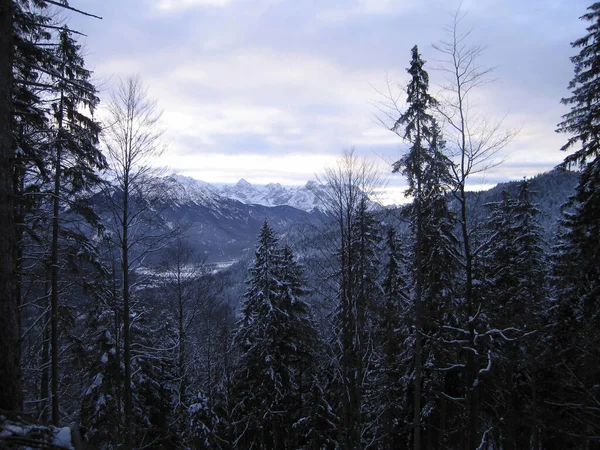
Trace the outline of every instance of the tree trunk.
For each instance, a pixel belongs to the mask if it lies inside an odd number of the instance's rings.
[[[14,213],[13,168],[14,158],[12,134],[13,113],[12,104],[13,25],[13,0],[0,0],[0,231],[0,353],[3,359],[0,369],[0,408],[7,410],[22,410],[22,399],[20,365],[20,332],[19,301],[16,280],[16,250]]]
[[[423,248],[422,211],[420,193],[421,195],[421,183],[419,177],[418,184],[417,199],[415,199],[417,225],[416,248],[415,257],[416,255],[416,282],[415,305],[415,343],[414,358],[415,370],[413,406],[414,406],[413,417],[413,450],[420,450],[421,446],[421,394],[422,372],[422,362],[421,358],[422,352],[422,337],[421,333],[422,323],[422,303],[423,277],[422,256]]]
[[[465,262],[465,274],[466,278],[465,289],[465,301],[467,305],[467,311],[469,338],[469,345],[472,350],[467,350],[466,372],[466,380],[467,382],[466,391],[468,410],[467,435],[467,448],[470,450],[477,448],[479,403],[478,394],[478,387],[475,383],[477,375],[477,362],[475,358],[474,349],[476,348],[475,335],[476,337],[474,319],[475,309],[473,290],[473,258],[470,245],[470,239],[467,218],[467,202],[465,189],[466,185],[466,181],[463,177],[459,187],[460,191],[461,216],[460,220]],[[461,173],[465,173],[465,156],[463,152]],[[463,131],[462,138],[462,148],[466,148],[466,139]]]
[[[44,317],[43,341],[40,367],[42,368],[40,386],[40,399],[42,399],[40,415],[39,416],[43,424],[48,423],[50,374],[49,368],[50,364],[50,329],[46,324],[46,320]],[[45,281],[45,295],[41,304],[42,309],[47,311],[50,295],[51,297],[51,284],[50,267],[46,262]]]
[[[538,422],[539,420],[538,413],[537,384],[536,380],[537,376],[536,370],[536,366],[535,361],[532,365],[530,383],[531,383],[532,401],[532,422],[533,420],[532,429],[532,450],[540,450],[539,430],[539,426]]]
[[[52,227],[51,260],[51,385],[52,423],[55,427],[59,425],[59,418],[58,369],[58,267],[58,245],[59,223],[59,204],[61,173],[61,151],[60,132],[59,137],[56,147],[56,159],[55,164],[53,206]],[[62,121],[59,117],[59,131],[62,126]]]
[[[130,323],[130,293],[128,239],[128,223],[129,217],[128,205],[129,199],[128,184],[126,180],[123,195],[123,213],[122,244],[121,248],[122,254],[123,292],[123,343],[124,353],[123,357],[124,367],[124,418],[125,450],[131,450],[133,447],[133,439],[132,418],[133,412],[131,382],[131,346]]]

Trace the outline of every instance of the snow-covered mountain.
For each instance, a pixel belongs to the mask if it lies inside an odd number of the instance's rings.
[[[284,235],[297,226],[309,224],[318,226],[326,221],[319,195],[320,187],[314,180],[301,187],[285,187],[278,184],[269,184],[265,186],[255,186],[243,180],[232,186],[217,186],[180,175],[172,175],[162,180],[162,191],[156,195],[157,201],[156,210],[167,223],[179,224],[185,228],[184,239],[193,246],[207,263],[216,263],[237,260],[254,247],[259,230],[264,220],[268,220],[278,233]],[[562,205],[572,193],[577,179],[577,173],[561,171],[553,171],[535,177],[531,182],[532,199],[541,210],[540,223],[546,232],[546,239],[550,243],[556,232],[556,225]],[[499,200],[502,190],[514,191],[519,188],[517,182],[508,182],[484,192],[471,193],[469,213],[472,225],[482,222],[489,213],[488,203]],[[387,210],[380,206],[382,215]]]
[[[320,198],[320,186],[314,181],[308,181],[305,186],[295,187],[285,187],[278,183],[270,183],[266,185],[254,185],[242,178],[234,185],[214,185],[188,177],[179,175],[171,175],[165,179],[173,190],[172,194],[175,201],[203,203],[213,201],[220,197],[236,200],[248,205],[277,206],[289,206],[309,212],[316,208],[323,210]]]
[[[194,248],[201,259],[208,263],[215,264],[237,260],[247,251],[252,249],[264,220],[268,221],[275,230],[282,235],[295,226],[302,224],[318,224],[323,222],[324,217],[314,197],[305,192],[305,188],[278,188],[274,185],[253,187],[250,183],[241,182],[231,188],[236,190],[230,193],[223,192],[221,187],[180,175],[172,175],[161,179],[157,185],[153,203],[153,211],[161,217],[165,223],[179,226],[184,229],[183,238]]]

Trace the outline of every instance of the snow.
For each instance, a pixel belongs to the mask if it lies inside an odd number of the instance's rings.
[[[102,384],[103,379],[103,375],[101,373],[97,373],[94,378],[91,386],[86,390],[86,394],[84,395],[90,395],[91,392],[95,389]]]
[[[15,425],[7,423],[3,426],[2,436],[16,435],[20,435],[20,436],[25,434],[25,432],[22,427]]]
[[[316,208],[323,209],[319,197],[320,185],[314,181],[307,182],[305,186],[283,186],[279,183],[271,183],[264,185],[254,185],[242,178],[234,185],[226,185],[218,186],[188,177],[179,175],[172,175],[164,179],[169,187],[169,193],[174,203],[178,204],[193,203],[201,205],[210,205],[226,199],[231,199],[239,201],[245,204],[253,204],[271,207],[285,205],[309,212]]]
[[[64,427],[59,429],[54,438],[53,444],[55,445],[62,446],[68,449],[74,449],[71,440],[71,431],[69,427]]]

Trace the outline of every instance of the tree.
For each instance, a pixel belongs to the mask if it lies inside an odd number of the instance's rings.
[[[58,354],[59,260],[59,216],[62,204],[67,200],[73,206],[77,202],[73,198],[91,186],[100,184],[96,171],[106,169],[105,158],[97,146],[100,125],[91,117],[98,102],[94,86],[89,82],[91,74],[84,66],[84,61],[80,54],[80,46],[73,40],[69,29],[65,25],[60,31],[55,52],[57,64],[57,92],[58,98],[52,105],[54,113],[56,129],[56,137],[54,141],[54,166],[52,212],[51,273],[51,309],[52,423],[57,427],[59,423],[58,373]],[[84,108],[88,108],[89,116],[83,113]]]
[[[378,323],[378,343],[380,347],[379,368],[375,383],[380,386],[375,401],[380,407],[376,416],[381,422],[374,436],[379,448],[391,450],[406,445],[407,438],[404,432],[405,424],[411,420],[411,414],[408,410],[410,405],[405,398],[405,392],[408,388],[405,375],[407,367],[412,367],[410,360],[413,355],[407,342],[412,334],[410,330],[414,306],[409,296],[410,280],[407,257],[395,228],[389,227],[387,231],[386,244],[387,256],[384,266],[382,286],[384,299]]]
[[[0,237],[0,351],[5,361],[0,365],[0,409],[16,410],[21,408],[20,347],[19,308],[16,280],[16,266],[15,261],[16,251],[14,213],[14,195],[12,181],[14,152],[12,134],[12,91],[13,41],[13,0],[0,0],[0,226],[3,231]]]
[[[201,285],[201,277],[207,275],[204,265],[195,262],[196,256],[191,246],[178,237],[173,243],[166,248],[160,270],[161,274],[164,279],[159,294],[165,307],[163,312],[167,321],[165,341],[168,345],[171,370],[170,378],[173,401],[173,411],[179,436],[183,441],[188,434],[189,427],[188,408],[191,402],[198,405],[201,403],[192,391],[197,387],[197,380],[200,374],[195,370],[196,366],[207,365],[207,372],[211,372],[211,360],[201,361],[203,343],[195,336],[200,333],[198,323],[203,317],[208,325],[215,314],[210,310],[212,298],[205,293],[206,287]],[[202,409],[210,408],[210,392]],[[206,334],[214,332],[209,329]],[[211,341],[206,346],[211,346]]]
[[[409,186],[405,194],[413,198],[412,204],[408,206],[407,211],[412,234],[413,255],[412,270],[414,284],[411,290],[414,316],[414,362],[413,399],[413,445],[415,449],[421,449],[421,430],[423,371],[424,350],[428,349],[428,371],[433,368],[432,360],[440,361],[440,355],[433,352],[431,337],[439,334],[449,298],[452,280],[451,268],[456,260],[456,240],[453,235],[454,219],[448,208],[446,194],[452,184],[452,162],[444,155],[445,143],[442,138],[440,129],[433,115],[438,103],[429,93],[429,77],[418,49],[414,45],[408,74],[412,75],[407,88],[407,108],[390,128],[408,142],[409,148],[407,153],[393,165],[393,172],[400,172],[407,177]],[[427,385],[432,386],[432,376],[426,378]]]
[[[374,165],[357,157],[353,150],[344,151],[336,167],[326,169],[321,181],[324,186],[322,196],[326,211],[331,220],[331,239],[335,245],[334,254],[336,259],[332,264],[330,277],[335,280],[335,305],[334,310],[335,332],[332,345],[332,356],[336,366],[337,378],[341,391],[338,396],[341,421],[341,448],[352,449],[361,445],[364,429],[364,390],[372,354],[372,331],[370,326],[374,319],[374,305],[381,297],[381,290],[374,272],[378,272],[378,263],[374,257],[378,253],[376,248],[379,238],[375,228],[369,197],[380,183]]]
[[[411,146],[408,155],[393,165],[394,172],[401,171],[408,176],[409,186],[407,194],[414,196],[414,221],[412,225],[415,236],[415,278],[416,282],[414,293],[415,331],[414,369],[415,373],[414,386],[413,445],[415,449],[420,449],[421,445],[420,441],[421,431],[420,419],[421,415],[422,327],[423,267],[424,240],[423,231],[423,177],[431,163],[427,159],[427,140],[431,141],[435,121],[429,110],[436,105],[435,99],[428,94],[429,78],[427,73],[423,68],[424,64],[416,45],[411,50],[412,57],[410,66],[406,71],[412,76],[407,89],[407,102],[409,106],[405,113],[401,115],[392,128],[394,132],[404,128],[403,138],[410,142]]]
[[[597,409],[600,398],[597,382],[600,357],[598,350],[600,343],[600,271],[597,262],[600,257],[600,247],[597,237],[600,232],[600,170],[600,108],[597,103],[600,98],[599,68],[600,54],[598,47],[600,40],[600,3],[596,2],[591,5],[581,19],[589,23],[586,35],[571,44],[573,48],[580,48],[579,53],[570,59],[574,65],[574,76],[569,85],[572,96],[562,99],[562,103],[571,106],[571,110],[565,115],[557,130],[571,135],[561,150],[565,151],[579,144],[576,151],[566,157],[560,167],[567,168],[575,166],[582,170],[575,193],[565,209],[561,238],[556,250],[554,274],[557,281],[558,297],[562,318],[576,325],[578,331],[569,337],[566,349],[572,354],[565,365],[568,383],[562,393],[561,404],[567,404],[567,411],[579,417],[571,432],[578,437],[580,448],[588,448],[599,432]]]
[[[542,230],[537,221],[539,211],[531,201],[530,182],[522,181],[515,197],[503,190],[501,200],[488,205],[491,211],[485,226],[490,243],[482,249],[478,280],[482,280],[480,292],[487,305],[488,322],[494,325],[480,338],[486,342],[487,350],[496,355],[493,360],[496,370],[491,374],[490,389],[482,389],[485,400],[486,410],[495,429],[494,434],[503,447],[513,449],[526,447],[533,442],[533,448],[539,448],[540,415],[536,397],[538,372],[544,351],[537,342],[545,339],[544,315],[551,305],[547,300],[548,293],[546,283],[547,263],[543,246]]]
[[[20,292],[23,222],[23,199],[21,189],[23,182],[23,158],[33,162],[41,172],[45,172],[45,165],[50,166],[50,159],[38,158],[42,154],[48,156],[47,125],[47,112],[41,94],[51,92],[54,86],[46,80],[53,77],[69,84],[56,67],[56,61],[50,31],[58,28],[49,23],[51,19],[47,13],[48,3],[86,15],[93,16],[68,6],[66,2],[24,1],[3,1],[0,7],[0,16],[2,33],[0,67],[2,87],[0,93],[2,99],[0,141],[2,177],[2,187],[0,202],[2,206],[2,220],[6,221],[1,246],[3,258],[2,277],[7,277],[6,296],[0,301],[2,316],[7,323],[1,327],[6,336],[2,338],[2,343],[12,349],[6,349],[7,360],[6,369],[10,374],[2,377],[7,382],[6,389],[0,389],[14,402],[20,395],[15,393],[22,379],[18,369],[20,346],[18,340],[19,331],[18,310]]]
[[[460,297],[464,298],[461,322],[469,342],[463,349],[466,356],[466,379],[465,387],[468,413],[467,426],[467,448],[474,449],[480,445],[479,408],[479,371],[487,366],[487,361],[478,361],[476,349],[477,326],[482,325],[477,321],[484,317],[480,312],[483,305],[474,288],[476,282],[474,278],[476,249],[473,240],[474,229],[469,222],[467,184],[471,176],[484,171],[500,163],[499,153],[511,140],[517,132],[503,129],[502,122],[493,122],[478,113],[471,99],[476,89],[489,81],[488,77],[492,69],[479,66],[479,59],[484,50],[481,46],[468,44],[470,32],[460,32],[461,21],[464,16],[459,9],[455,14],[452,24],[446,29],[449,39],[433,46],[441,56],[440,69],[447,75],[439,101],[438,111],[443,120],[444,134],[451,145],[450,151],[456,163],[452,166],[453,176],[453,194],[458,206],[459,239],[461,252],[462,282]]]
[[[144,220],[153,199],[153,178],[158,174],[152,163],[161,154],[163,149],[160,144],[161,131],[160,126],[160,114],[157,110],[156,102],[148,98],[147,92],[138,76],[121,81],[108,103],[108,124],[105,130],[104,137],[112,178],[111,183],[105,191],[105,197],[112,216],[112,239],[120,251],[119,264],[121,282],[123,338],[124,391],[124,434],[125,448],[131,449],[133,444],[132,361],[131,347],[132,343],[132,273],[151,249],[166,241],[166,236],[145,224]]]
[[[90,301],[85,313],[85,325],[86,333],[81,351],[84,364],[85,378],[90,381],[81,394],[81,409],[79,415],[81,423],[86,429],[86,439],[88,443],[96,448],[117,448],[117,440],[114,434],[120,434],[123,424],[121,420],[122,414],[122,390],[121,385],[123,377],[121,359],[121,350],[119,341],[120,327],[115,321],[116,293],[106,282],[97,287],[90,297]]]
[[[295,435],[294,424],[304,418],[304,378],[310,379],[309,369],[314,348],[315,333],[308,306],[302,298],[306,293],[302,285],[301,270],[288,246],[281,250],[272,229],[265,220],[261,230],[253,264],[249,271],[248,290],[245,295],[234,343],[239,347],[241,352],[234,376],[234,385],[237,401],[237,437],[233,446],[243,448],[258,446],[262,448],[298,448],[301,441]]]

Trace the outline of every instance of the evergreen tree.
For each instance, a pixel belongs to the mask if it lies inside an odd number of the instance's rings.
[[[410,275],[407,270],[407,259],[396,231],[392,226],[387,229],[386,245],[387,255],[384,265],[382,286],[384,301],[380,308],[377,329],[378,356],[376,374],[374,383],[377,387],[375,391],[375,398],[370,401],[376,405],[373,421],[374,430],[374,440],[379,448],[392,450],[404,446],[408,440],[404,429],[411,423],[411,416],[405,396],[408,386],[404,376],[405,368],[411,366],[410,361],[412,354],[406,344],[411,335],[410,326],[407,319],[413,316],[412,303],[409,296]]]
[[[0,350],[6,359],[0,367],[0,408],[9,410],[20,409],[22,403],[19,341],[20,337],[19,322],[19,305],[16,281],[16,258],[15,219],[13,215],[14,191],[11,181],[14,161],[14,152],[11,123],[13,111],[12,93],[13,79],[12,75],[13,55],[13,18],[14,2],[10,0],[1,0],[0,5],[0,222],[3,232],[0,238],[0,252],[3,256],[0,262]]]
[[[522,181],[515,199],[503,190],[501,201],[490,204],[491,212],[486,225],[489,241],[483,248],[481,256],[481,294],[487,305],[487,321],[490,325],[485,335],[481,336],[491,357],[491,362],[495,367],[488,389],[482,389],[483,409],[492,419],[488,420],[495,429],[495,433],[504,448],[514,449],[526,447],[532,442],[536,442],[539,449],[539,406],[536,399],[536,380],[543,351],[537,344],[545,331],[541,329],[543,322],[543,315],[548,307],[546,283],[547,264],[543,247],[542,230],[537,221],[539,210],[531,203],[529,181]]]
[[[452,276],[449,270],[454,264],[456,252],[453,234],[453,219],[448,209],[445,193],[451,182],[450,168],[452,164],[443,154],[444,145],[439,128],[430,110],[438,104],[429,93],[429,77],[417,47],[413,46],[410,66],[407,70],[411,77],[407,89],[407,109],[391,128],[409,142],[409,152],[393,165],[393,170],[402,172],[408,179],[409,187],[406,193],[414,198],[408,213],[414,238],[413,267],[414,337],[413,430],[413,448],[421,449],[421,431],[423,372],[424,359],[430,369],[436,366],[439,358],[432,354],[427,355],[425,348],[430,353],[432,342],[423,342],[423,336],[432,336],[439,330],[449,299],[449,291]]]
[[[376,218],[370,209],[366,195],[361,195],[355,217],[351,225],[348,260],[349,264],[348,271],[349,277],[348,302],[339,317],[344,342],[348,345],[344,355],[346,359],[344,379],[348,381],[346,388],[350,394],[346,412],[349,424],[355,424],[349,433],[353,441],[346,441],[346,447],[362,445],[372,440],[374,430],[371,424],[377,417],[375,411],[380,405],[373,402],[375,394],[381,387],[377,384],[375,375],[376,361],[379,356],[376,352],[376,340],[378,321],[378,314],[382,307],[382,290],[380,284],[380,265],[379,256],[381,239]]]
[[[65,199],[71,200],[71,205],[83,206],[89,218],[92,215],[85,202],[76,197],[84,190],[100,182],[97,171],[107,168],[105,158],[97,146],[100,124],[82,112],[85,107],[92,113],[99,100],[96,96],[94,86],[89,82],[90,73],[84,66],[83,59],[80,54],[80,46],[73,40],[69,29],[65,25],[60,31],[55,51],[58,66],[57,75],[57,101],[52,104],[56,126],[54,144],[54,163],[52,209],[52,235],[50,264],[51,268],[51,330],[52,400],[52,422],[57,427],[59,423],[58,373],[58,353],[59,261],[59,215]],[[70,209],[75,210],[76,206]]]
[[[95,448],[104,449],[115,449],[119,447],[122,424],[120,419],[122,415],[122,382],[123,376],[121,362],[122,355],[119,341],[120,327],[115,327],[114,319],[115,315],[106,301],[110,293],[105,291],[105,295],[94,295],[92,304],[86,317],[85,325],[88,331],[86,337],[87,343],[83,343],[82,355],[85,360],[84,365],[86,378],[90,382],[85,388],[81,396],[81,409],[79,417],[82,425],[86,430],[86,441]]]
[[[253,264],[250,269],[249,288],[245,295],[237,332],[233,340],[241,352],[234,376],[234,387],[237,403],[235,414],[236,420],[236,439],[234,446],[240,448],[250,448],[254,446],[277,449],[300,446],[294,431],[294,424],[300,420],[305,410],[303,403],[304,378],[309,377],[310,358],[314,349],[314,332],[307,305],[302,298],[305,294],[301,279],[301,272],[289,249],[281,250],[273,230],[265,220],[261,230]]]
[[[14,2],[14,48],[15,58],[12,68],[14,83],[12,91],[13,101],[13,137],[14,153],[12,181],[16,198],[14,214],[17,225],[17,275],[15,279],[23,304],[30,304],[31,298],[36,298],[37,310],[25,308],[21,311],[23,324],[39,323],[43,344],[39,347],[31,335],[24,340],[24,350],[40,347],[39,355],[24,360],[25,383],[41,385],[39,391],[28,389],[28,403],[40,405],[41,419],[46,419],[46,399],[52,399],[52,422],[58,423],[59,390],[60,380],[58,357],[66,330],[59,326],[61,320],[69,319],[67,295],[59,302],[59,294],[73,282],[64,282],[65,278],[75,272],[77,277],[86,276],[80,271],[83,255],[92,255],[89,237],[94,231],[86,230],[82,218],[97,224],[90,206],[89,189],[100,180],[95,171],[105,167],[104,157],[96,146],[100,127],[93,119],[93,112],[98,100],[73,35],[73,30],[56,25],[46,2]],[[35,289],[36,284],[48,285],[42,289]]]
[[[568,445],[573,446],[576,442],[584,448],[590,445],[594,436],[599,435],[597,406],[600,399],[600,391],[597,381],[599,376],[600,356],[600,269],[597,263],[600,257],[600,159],[600,2],[595,2],[580,19],[590,23],[585,36],[572,43],[572,47],[581,49],[572,59],[575,74],[569,85],[572,95],[561,100],[572,109],[565,115],[557,130],[571,135],[562,150],[578,146],[574,152],[565,158],[562,167],[578,166],[581,171],[576,191],[565,211],[560,242],[557,246],[554,271],[561,319],[576,325],[575,334],[571,328],[562,343],[565,353],[570,353],[565,364],[564,377],[568,380],[561,391],[561,403],[566,404],[569,414],[577,417],[577,421],[569,420],[569,433],[576,436]]]

